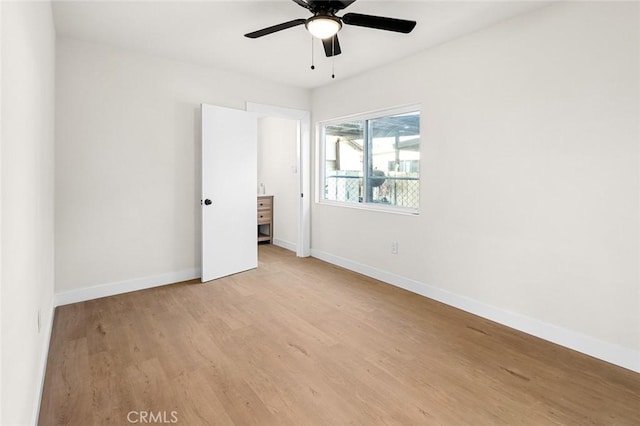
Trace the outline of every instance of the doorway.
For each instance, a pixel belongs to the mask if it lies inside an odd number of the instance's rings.
[[[257,184],[259,196],[272,196],[271,212],[272,220],[270,225],[258,225],[268,230],[269,237],[272,244],[282,247],[295,252],[297,247],[297,205],[299,197],[298,188],[297,143],[297,121],[278,117],[265,116],[258,119],[257,123],[258,133],[257,160]]]
[[[310,117],[309,111],[278,107],[264,104],[247,103],[246,111],[258,114],[260,131],[259,136],[258,180],[257,184],[259,196],[264,187],[265,195],[274,195],[274,216],[275,244],[296,252],[297,257],[306,257],[310,255]],[[282,149],[282,155],[277,154]]]

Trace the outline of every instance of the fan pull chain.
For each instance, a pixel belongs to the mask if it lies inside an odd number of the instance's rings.
[[[315,69],[314,60],[314,39],[312,35],[311,40],[311,70],[313,70]]]
[[[334,35],[332,39],[332,79],[335,79],[335,41],[337,36]]]

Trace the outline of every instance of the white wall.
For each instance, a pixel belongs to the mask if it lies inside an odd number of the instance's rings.
[[[309,91],[276,84],[218,70],[180,63],[90,43],[63,38],[58,40],[56,90],[56,292],[63,293],[61,303],[99,295],[95,292],[78,293],[94,286],[111,284],[129,288],[131,283],[156,284],[199,276],[200,256],[200,143],[199,103],[206,103],[244,110],[246,101],[305,109],[309,108]]]
[[[314,204],[312,212],[312,245],[314,255],[377,275],[504,322],[561,343],[640,371],[639,182],[639,3],[570,3],[553,5],[456,40],[393,64],[342,82],[314,90],[311,101],[314,121],[404,104],[422,103],[422,167],[420,216],[414,217]],[[390,254],[392,240],[399,241],[399,255]]]
[[[299,177],[297,171],[297,121],[273,117],[264,117],[259,119],[258,130],[259,134],[258,153],[258,182],[263,183],[267,194],[274,196],[274,243],[295,250],[297,242],[298,181]]]
[[[34,423],[39,401],[52,316],[54,281],[54,104],[55,36],[50,2],[2,2],[2,11],[2,93],[1,196],[1,296],[2,412],[0,423],[4,425],[25,425]],[[42,313],[40,333],[37,324],[38,309]]]
[[[0,422],[2,421],[3,415],[3,358],[2,356],[3,340],[2,324],[4,321],[2,306],[3,295],[2,266],[3,261],[2,254],[2,205],[3,205],[2,198],[2,139],[3,141],[2,132],[4,119],[2,113],[3,85],[2,74],[3,76],[2,55],[3,50],[2,45],[3,34],[2,27],[2,13],[3,7],[0,1]]]
[[[3,418],[3,406],[4,402],[3,397],[3,388],[4,384],[3,379],[3,355],[2,357],[3,339],[2,324],[4,321],[2,306],[3,296],[2,265],[3,261],[2,254],[2,209],[3,204],[2,199],[2,146],[3,134],[2,132],[4,119],[2,114],[3,94],[3,82],[2,78],[3,74],[2,57],[2,43],[3,36],[2,25],[3,7],[0,1],[0,423]]]

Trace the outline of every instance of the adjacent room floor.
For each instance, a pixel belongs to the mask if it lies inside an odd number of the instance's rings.
[[[299,259],[291,252],[269,245],[260,247],[258,269],[207,283],[188,282],[59,307],[56,312],[40,415],[40,424],[90,425],[140,423],[142,418],[188,425],[267,424],[316,425],[357,424],[595,424],[640,425],[640,375],[394,287],[311,258]]]

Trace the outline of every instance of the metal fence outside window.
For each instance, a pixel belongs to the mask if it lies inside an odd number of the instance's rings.
[[[371,198],[366,202],[384,204],[399,207],[403,207],[417,209],[419,206],[419,178],[410,176],[386,176],[380,185],[371,188]],[[363,182],[362,176],[344,174],[328,175],[325,180],[325,200],[358,203],[364,202],[366,198],[366,193]]]

